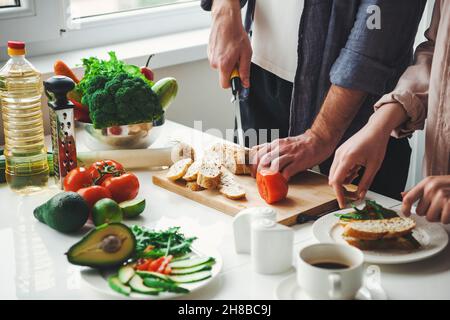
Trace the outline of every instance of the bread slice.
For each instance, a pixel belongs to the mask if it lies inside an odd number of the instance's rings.
[[[202,164],[202,162],[201,160],[197,160],[192,163],[192,164],[188,169],[186,173],[183,177],[183,181],[184,180],[188,182],[192,182],[197,180],[197,176],[198,172],[199,171]]]
[[[188,169],[194,161],[190,158],[186,158],[176,162],[171,166],[166,175],[168,179],[174,181],[179,179],[183,177],[186,173]]]
[[[408,235],[396,238],[376,240],[361,240],[353,237],[343,236],[344,240],[351,245],[358,248],[362,250],[413,250],[419,248],[420,244],[413,237],[411,240],[412,235]]]
[[[183,142],[179,142],[172,148],[171,153],[171,158],[174,163],[186,158],[190,158],[195,161],[195,151],[193,147]]]
[[[199,185],[198,185],[196,181],[191,181],[186,183],[186,187],[190,189],[191,191],[195,191],[195,192],[204,190],[204,188]]]
[[[396,217],[397,218],[374,220],[357,221],[349,223],[345,226],[343,236],[355,238],[361,240],[373,240],[397,238],[410,233],[416,226],[415,221],[410,218]]]
[[[235,180],[232,173],[227,169],[223,167],[221,169],[221,177],[219,187],[219,192],[229,199],[236,200],[244,198],[246,196],[246,192],[245,191]]]
[[[222,165],[235,175],[247,175],[251,173],[251,168],[249,165],[249,155],[250,149],[233,144],[220,143],[213,145],[210,149],[211,153],[216,153],[220,159],[220,164]]]
[[[199,170],[197,174],[197,178],[196,183],[200,186],[207,189],[215,189],[219,186],[221,173],[220,168],[216,162],[211,158],[207,158],[203,160]]]

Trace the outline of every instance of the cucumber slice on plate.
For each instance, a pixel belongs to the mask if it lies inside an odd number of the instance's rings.
[[[191,292],[187,289],[179,286],[173,282],[167,282],[152,278],[145,278],[144,280],[144,284],[149,287],[155,288],[157,290],[166,291],[174,293],[187,293]]]
[[[140,293],[152,295],[158,295],[162,290],[158,288],[150,287],[144,285],[144,280],[138,275],[134,275],[129,282],[129,284],[132,290],[137,292]]]
[[[169,265],[172,269],[189,268],[200,265],[208,263],[212,263],[215,261],[213,257],[198,257],[196,258],[180,260],[169,263]]]
[[[122,283],[116,275],[108,277],[108,283],[111,289],[112,289],[117,292],[126,296],[129,296],[131,292],[131,288],[128,286]]]
[[[124,218],[134,218],[138,216],[145,210],[145,206],[146,204],[145,199],[134,199],[129,201],[121,202],[119,205],[122,210],[122,211]]]
[[[159,273],[150,271],[139,271],[140,270],[136,271],[136,273],[143,278],[153,278],[164,281],[173,282],[169,277],[169,276]]]
[[[204,264],[188,268],[173,269],[172,268],[171,275],[175,275],[190,274],[202,271],[212,270],[212,265],[211,263],[207,263],[205,264]]]
[[[135,274],[135,273],[134,269],[130,266],[123,266],[119,269],[118,273],[118,277],[120,281],[124,284],[127,284]]]
[[[176,283],[191,283],[201,281],[209,278],[213,275],[211,271],[202,271],[196,273],[181,275],[177,275],[169,276],[170,279]]]

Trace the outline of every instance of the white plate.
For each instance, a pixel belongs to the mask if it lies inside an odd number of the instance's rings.
[[[413,230],[413,234],[416,239],[421,244],[421,248],[412,251],[402,250],[377,250],[377,251],[363,250],[365,262],[379,264],[395,264],[408,263],[426,259],[431,257],[442,251],[448,245],[448,235],[444,228],[438,223],[430,223],[425,218],[413,214],[411,218],[415,220],[417,227]],[[353,211],[353,209],[344,209],[324,216],[315,222],[312,229],[314,237],[321,243],[347,243],[342,237],[343,227],[338,224],[339,218],[334,215],[337,213],[347,213]]]
[[[116,272],[110,271],[101,271],[90,268],[85,268],[80,271],[82,280],[91,288],[98,292],[111,297],[120,298],[124,298],[144,300],[159,300],[176,298],[185,295],[187,295],[208,285],[221,271],[223,263],[221,255],[215,250],[205,247],[201,247],[197,244],[192,248],[193,252],[201,256],[207,256],[214,257],[215,263],[212,268],[212,276],[208,279],[194,283],[182,284],[179,285],[191,291],[190,293],[182,294],[163,292],[158,295],[147,295],[133,292],[128,296],[123,295],[111,289],[108,284],[107,277]]]
[[[293,274],[288,277],[282,280],[278,285],[275,290],[275,298],[279,300],[312,300],[297,284],[296,278],[296,274]],[[362,287],[358,292],[355,298],[357,300],[386,300],[387,296],[385,292],[381,286],[377,285],[378,286],[373,286],[369,289],[366,287]]]

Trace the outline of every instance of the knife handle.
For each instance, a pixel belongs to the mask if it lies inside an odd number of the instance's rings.
[[[230,82],[232,93],[236,98],[241,89],[241,79],[237,67],[235,67],[232,72],[230,76]]]

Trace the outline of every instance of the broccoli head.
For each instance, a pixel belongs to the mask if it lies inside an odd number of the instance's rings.
[[[158,97],[152,90],[150,86],[142,78],[133,77],[126,73],[120,73],[111,78],[101,75],[93,77],[85,84],[86,88],[81,102],[89,107],[90,117],[95,128],[100,129],[112,126],[151,122],[161,117],[164,112],[160,104]]]

